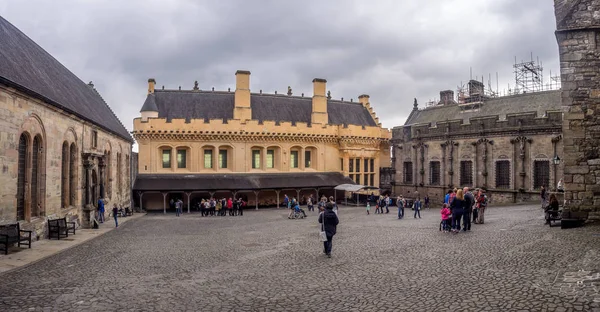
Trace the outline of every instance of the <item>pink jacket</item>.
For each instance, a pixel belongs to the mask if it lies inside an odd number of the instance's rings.
[[[444,208],[442,208],[441,212],[442,220],[448,220],[450,215],[451,215],[451,214],[450,210],[446,207]]]

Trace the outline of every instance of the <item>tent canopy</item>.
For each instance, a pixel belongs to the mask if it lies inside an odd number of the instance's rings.
[[[356,192],[360,190],[367,189],[365,190],[372,189],[378,189],[378,187],[369,186],[354,184],[342,184],[338,185],[333,189],[338,190],[353,192]]]

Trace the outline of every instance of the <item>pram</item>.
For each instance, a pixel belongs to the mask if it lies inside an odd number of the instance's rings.
[[[301,206],[297,205],[294,208],[294,213],[293,211],[292,218],[295,219],[304,219],[306,216],[306,214],[304,210],[299,207]]]

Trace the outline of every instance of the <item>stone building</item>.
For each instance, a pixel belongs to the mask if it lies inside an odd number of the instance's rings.
[[[134,119],[134,136],[139,144],[139,172],[134,187],[137,202],[145,209],[167,210],[170,199],[181,198],[189,210],[200,198],[241,196],[248,200],[249,206],[276,205],[282,202],[284,194],[301,198],[314,194],[331,194],[334,186],[351,182],[377,187],[379,183],[379,167],[389,167],[390,158],[389,147],[390,131],[381,127],[367,96],[361,95],[358,102],[333,100],[326,91],[326,79],[313,79],[313,96],[293,96],[291,88],[284,94],[250,93],[250,71],[236,71],[236,87],[235,92],[201,91],[196,83],[192,90],[168,90],[155,88],[155,79],[149,79],[148,94],[141,111],[141,117]]]
[[[488,97],[483,95],[483,83],[470,80],[470,93],[458,103],[454,99],[453,91],[442,91],[440,95],[441,101],[434,106],[419,109],[416,98],[413,110],[404,125],[393,128],[392,149],[392,165],[395,170],[393,192],[411,197],[429,195],[435,203],[440,202],[448,189],[458,187],[485,188],[493,202],[516,202],[538,200],[541,186],[553,189],[563,174],[559,161],[562,157],[562,119],[560,91],[548,91],[500,97]]]
[[[76,218],[85,225],[99,197],[104,197],[108,205],[115,203],[126,206],[130,203],[129,155],[131,154],[132,138],[90,82],[86,84],[9,22],[0,16],[0,161],[2,168],[0,180],[0,223],[8,223],[18,221],[23,223],[23,227],[35,230],[38,237],[42,236],[45,226],[46,217],[53,216]]]
[[[555,12],[557,24],[556,36],[559,48],[562,88],[562,102],[564,113],[563,134],[564,132],[565,212],[562,218],[581,219],[600,219],[600,12],[600,2],[596,0],[583,0],[575,1],[555,0]]]

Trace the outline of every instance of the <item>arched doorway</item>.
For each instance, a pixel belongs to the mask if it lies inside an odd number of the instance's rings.
[[[28,136],[26,133],[22,133],[19,140],[18,155],[18,175],[17,198],[17,220],[25,220],[25,208],[26,186],[26,175],[28,163],[27,161],[28,157],[27,156],[30,150]]]

